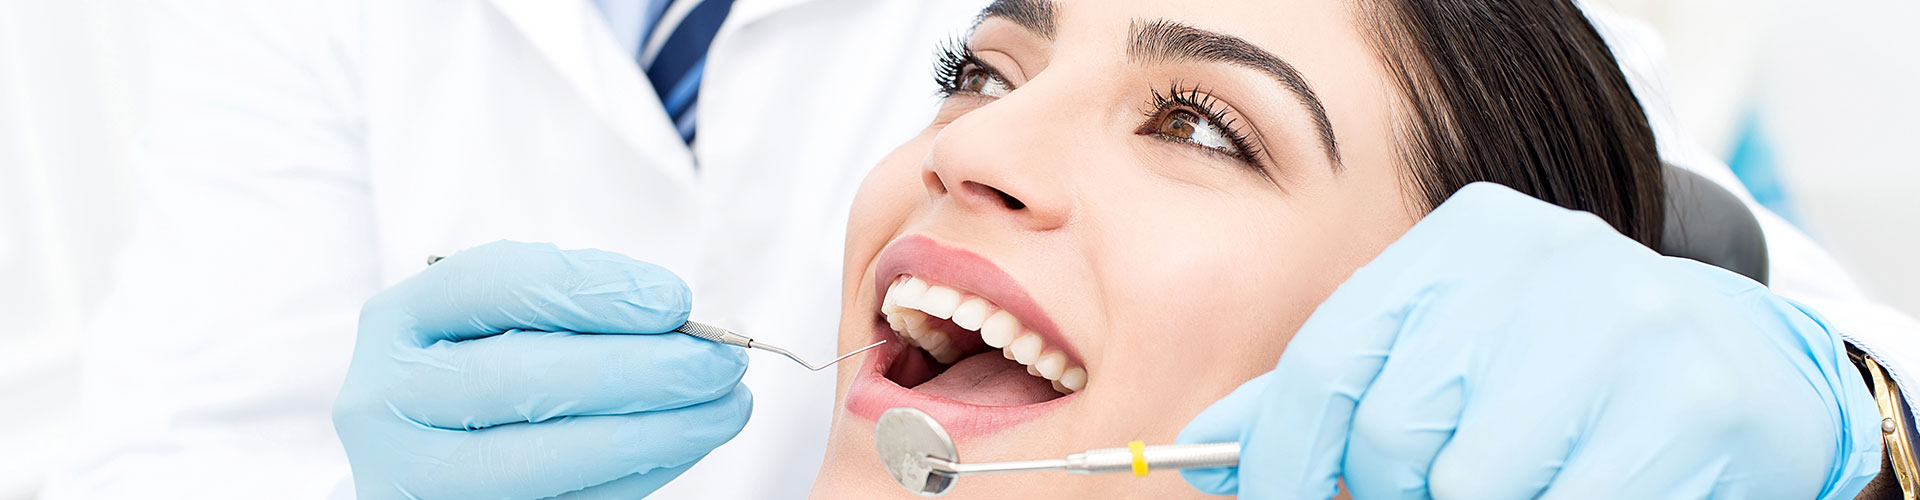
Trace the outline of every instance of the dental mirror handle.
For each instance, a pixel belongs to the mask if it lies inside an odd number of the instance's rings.
[[[930,457],[926,459],[935,472],[956,475],[968,475],[1060,470],[1081,474],[1129,473],[1144,477],[1151,469],[1176,469],[1230,467],[1237,466],[1240,450],[1240,443],[1211,443],[1206,444],[1168,445],[1096,449],[1070,455],[1064,459],[977,463],[957,463]]]

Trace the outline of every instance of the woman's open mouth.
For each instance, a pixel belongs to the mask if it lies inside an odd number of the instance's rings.
[[[1014,406],[1048,401],[1084,388],[1086,369],[1071,363],[1061,349],[1050,349],[1042,335],[1026,329],[1016,316],[984,298],[910,276],[900,276],[886,293],[881,312],[904,343],[921,349],[902,356],[884,373],[889,380],[914,390],[975,405],[994,406]]]
[[[928,412],[956,435],[981,433],[1007,427],[1048,412],[1086,388],[1088,370],[1039,308],[1013,280],[986,259],[972,253],[939,245],[928,237],[915,235],[899,239],[881,253],[876,272],[876,289],[883,290],[874,323],[875,338],[890,341],[867,357],[854,381],[846,403],[851,411],[872,419],[891,407],[909,406]]]

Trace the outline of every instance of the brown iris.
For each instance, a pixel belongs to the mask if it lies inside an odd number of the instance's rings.
[[[1187,140],[1191,140],[1197,131],[1199,125],[1203,119],[1194,112],[1183,109],[1175,109],[1162,114],[1158,121],[1156,128],[1158,133],[1170,137]]]
[[[993,78],[991,74],[978,68],[970,67],[965,70],[958,87],[963,91],[974,92],[982,92],[991,82]]]

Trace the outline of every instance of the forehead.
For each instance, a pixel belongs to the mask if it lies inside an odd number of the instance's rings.
[[[1330,42],[1364,41],[1356,37],[1356,14],[1362,6],[1354,0],[995,0],[982,11],[982,19],[990,18],[1014,22],[1048,38],[1054,38],[1064,26],[1083,35],[1093,32],[1108,32],[1113,25],[1125,26],[1130,19],[1169,19],[1258,41],[1276,42],[1268,47],[1278,50],[1286,47],[1276,44],[1292,37],[1326,39]]]
[[[1130,40],[1129,27],[1151,21],[1166,20],[1238,37],[1277,55],[1301,70],[1316,87],[1361,85],[1365,88],[1378,87],[1387,75],[1379,69],[1370,34],[1361,28],[1365,4],[1350,0],[995,0],[982,13],[982,22],[994,21],[1021,26],[1020,30],[1048,40],[1056,53],[1085,49],[1104,54],[1120,52]]]

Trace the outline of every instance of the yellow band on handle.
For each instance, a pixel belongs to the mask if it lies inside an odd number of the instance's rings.
[[[1146,477],[1149,473],[1149,468],[1144,453],[1145,444],[1141,441],[1132,441],[1128,443],[1128,447],[1132,455],[1132,473],[1137,477]]]

